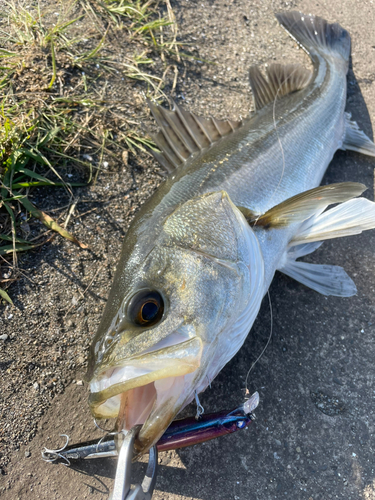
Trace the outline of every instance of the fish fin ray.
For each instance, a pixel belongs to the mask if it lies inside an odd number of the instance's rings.
[[[349,297],[354,295],[358,292],[353,281],[347,274],[343,268],[338,266],[313,264],[305,262],[296,261],[293,255],[287,256],[283,265],[278,270],[306,286],[324,295],[328,296]]]
[[[375,229],[375,203],[365,198],[357,198],[345,202],[311,219],[306,220],[301,226],[298,232],[290,243],[291,246],[309,243],[353,235],[360,234],[363,230]]]
[[[176,168],[174,163],[170,161],[166,155],[154,150],[150,148],[149,147],[149,151],[163,169],[169,174],[171,174],[175,169]],[[156,143],[155,139],[154,142]]]
[[[156,135],[149,132],[150,136],[162,152],[151,152],[157,160],[169,173],[183,165],[190,159],[201,151],[208,148],[222,138],[232,133],[237,129],[242,126],[243,121],[223,120],[218,120],[214,118],[204,118],[187,111],[175,104],[172,110],[168,110],[160,106],[153,103],[147,98],[148,105],[159,127],[159,131]]]
[[[302,89],[307,86],[311,78],[312,73],[301,65],[293,64],[282,65],[276,63],[267,68],[267,81],[257,66],[251,66],[249,73],[250,84],[253,95],[256,112],[273,101],[291,93]]]
[[[355,121],[351,121],[351,113],[345,113],[345,123],[346,127],[345,134],[345,138],[341,149],[346,150],[351,150],[370,156],[375,156],[375,145],[373,141],[360,129],[358,125]]]
[[[351,43],[349,33],[337,23],[330,24],[325,20],[317,16],[309,15],[305,15],[300,12],[294,11],[277,13],[276,17],[278,21],[290,35],[294,39],[306,50],[310,56],[317,52],[340,58],[345,64],[347,71],[349,60]]]
[[[296,195],[288,199],[273,207],[264,214],[247,221],[252,225],[276,228],[284,227],[290,224],[303,221],[317,214],[317,212],[321,213],[326,207],[332,204],[344,202],[361,194],[367,188],[363,184],[351,182],[340,183],[320,186]]]

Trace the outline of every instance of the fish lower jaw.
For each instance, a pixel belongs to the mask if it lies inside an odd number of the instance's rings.
[[[136,440],[135,449],[138,456],[148,451],[159,439],[174,418],[182,408],[181,399],[184,400],[185,374],[180,376],[170,377],[159,379],[147,384],[138,386],[113,396],[107,400],[94,411],[92,411],[95,417],[100,418],[117,418],[115,428],[118,431],[123,430],[127,431],[138,425],[142,426]]]
[[[202,341],[196,337],[175,346],[127,361],[124,365],[102,371],[99,376],[90,382],[90,392],[89,401],[92,413],[95,418],[117,418],[122,406],[128,408],[126,413],[131,414],[131,407],[137,408],[138,417],[129,419],[131,421],[148,418],[146,410],[150,409],[170,392],[172,398],[177,398],[175,380],[183,381],[185,375],[192,373],[199,368],[202,354]]]
[[[184,386],[184,375],[179,376],[169,377],[160,379],[128,389],[123,390],[119,387],[119,393],[110,397],[104,401],[98,406],[92,406],[92,412],[95,418],[101,419],[106,418],[117,418],[117,422],[116,427],[122,430],[129,430],[137,424],[144,424],[154,408],[159,406],[166,399],[177,399],[180,393],[179,390]]]

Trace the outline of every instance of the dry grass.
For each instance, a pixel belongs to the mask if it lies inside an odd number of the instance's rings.
[[[25,7],[26,2],[14,0],[7,2],[0,26],[0,195],[0,297],[12,302],[5,289],[17,278],[17,252],[33,249],[50,240],[53,230],[84,248],[84,244],[80,242],[62,226],[32,204],[29,196],[35,188],[53,189],[63,188],[73,200],[73,188],[86,183],[69,183],[73,167],[88,183],[95,180],[104,163],[104,157],[117,159],[154,144],[142,134],[138,121],[134,119],[109,87],[108,81],[130,86],[141,86],[144,93],[156,99],[162,97],[165,81],[169,80],[173,89],[176,85],[180,55],[175,19],[169,1],[81,0],[62,1],[51,8]],[[44,231],[34,221],[38,219],[49,229]],[[127,49],[119,52],[119,44]]]

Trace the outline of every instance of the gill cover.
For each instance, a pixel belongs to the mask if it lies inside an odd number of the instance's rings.
[[[163,217],[151,246],[142,255],[142,247],[136,245],[126,264],[132,263],[132,276],[119,308],[114,315],[107,330],[97,337],[93,351],[90,404],[93,414],[98,417],[119,415],[122,394],[146,387],[154,401],[139,435],[144,450],[151,446],[180,410],[193,399],[195,392],[201,392],[238,350],[246,337],[258,312],[264,292],[264,272],[263,259],[257,238],[241,213],[233,204],[225,192],[213,192],[194,198],[177,207]],[[133,313],[134,299],[145,289],[154,291],[141,293],[140,299],[154,300],[160,293],[163,303],[163,316],[151,325],[144,327]],[[137,409],[137,414],[145,413],[146,407]],[[129,271],[118,270],[123,275],[130,275]],[[113,287],[118,286],[115,279]]]

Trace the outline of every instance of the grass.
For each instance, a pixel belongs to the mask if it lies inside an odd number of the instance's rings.
[[[17,253],[34,249],[50,240],[54,231],[82,248],[87,247],[66,229],[65,224],[60,224],[33,204],[30,198],[34,189],[64,189],[73,201],[73,188],[95,181],[106,157],[120,158],[154,146],[143,134],[138,123],[119,111],[119,104],[108,91],[108,81],[124,81],[132,86],[141,86],[145,94],[157,99],[163,96],[163,87],[169,78],[173,89],[176,85],[180,55],[175,19],[169,1],[107,0],[74,0],[51,4],[50,8],[38,4],[35,8],[26,7],[23,1],[7,1],[0,25],[0,141],[0,272],[0,297],[11,303],[11,299],[6,290],[13,280],[17,279]],[[74,168],[87,178],[87,183],[70,183],[67,172]],[[127,50],[122,57],[118,57],[118,36]],[[37,219],[48,229],[41,232]]]

